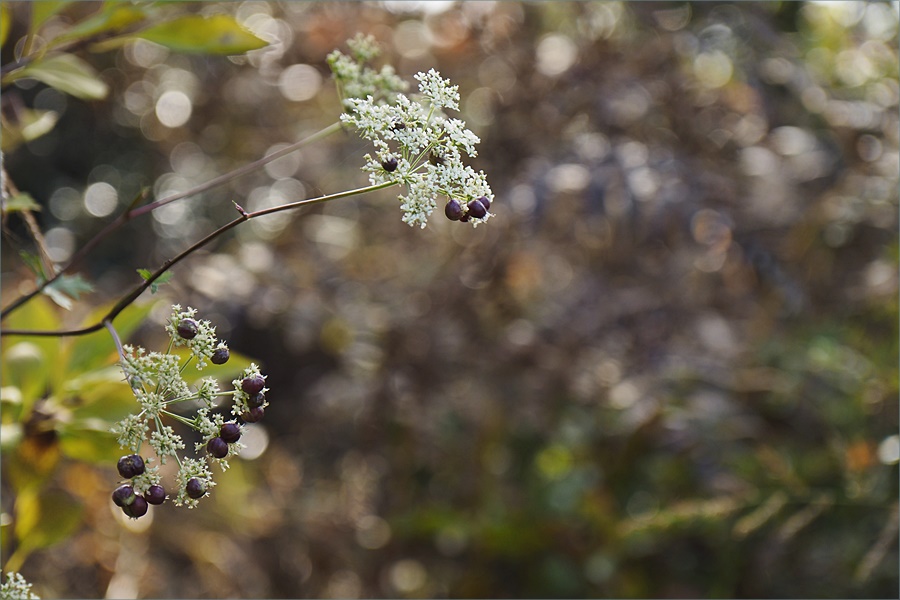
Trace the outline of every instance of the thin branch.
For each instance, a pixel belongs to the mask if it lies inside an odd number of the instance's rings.
[[[186,191],[177,193],[163,199],[135,208],[133,203],[122,213],[110,222],[78,251],[73,255],[68,264],[57,271],[54,275],[43,281],[32,291],[19,297],[0,311],[1,320],[43,291],[57,279],[65,274],[81,261],[88,253],[110,234],[134,218],[150,212],[166,204],[192,196],[224,184],[258,169],[313,142],[317,141],[340,130],[341,125],[338,121],[327,127],[278,151],[200,184]]]
[[[14,335],[25,336],[61,337],[85,335],[103,329],[106,323],[111,323],[128,306],[132,303],[155,281],[167,271],[197,250],[236,226],[250,219],[314,204],[375,191],[398,185],[398,182],[388,182],[294,202],[251,212],[244,212],[237,218],[209,234],[174,257],[165,262],[144,281],[121,299],[94,325],[78,329],[53,331],[14,329],[0,329],[0,336]]]

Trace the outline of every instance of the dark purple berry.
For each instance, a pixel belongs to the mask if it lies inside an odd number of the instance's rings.
[[[242,419],[246,422],[251,423],[255,423],[262,419],[264,415],[264,408],[260,407],[254,407],[249,410],[241,415]]]
[[[265,381],[263,376],[256,373],[255,375],[249,376],[243,379],[241,385],[244,392],[252,396],[262,391],[265,385]]]
[[[128,516],[135,519],[139,518],[147,513],[148,509],[148,502],[143,496],[135,496],[133,502],[129,505],[122,507],[124,513]]]
[[[470,215],[467,213],[466,213],[458,220],[461,222],[468,222],[470,219]]]
[[[478,199],[470,201],[467,205],[469,215],[474,218],[481,218],[485,217],[487,213],[487,209]]]
[[[265,402],[265,395],[263,392],[259,392],[250,396],[247,401],[248,406],[251,408],[261,407]]]
[[[221,437],[216,437],[209,440],[207,444],[207,451],[213,456],[220,459],[225,458],[228,453],[228,444]]]
[[[230,355],[229,348],[222,346],[215,349],[210,361],[214,364],[219,365],[226,363],[229,359]]]
[[[453,221],[458,221],[463,215],[463,211],[461,206],[459,202],[455,199],[451,199],[445,206],[445,214],[447,218]]]
[[[189,479],[186,485],[186,492],[189,497],[193,499],[200,499],[206,492],[206,488],[204,484],[200,479],[194,477]]]
[[[226,443],[235,443],[241,438],[241,430],[239,425],[234,422],[227,422],[222,425],[220,429],[220,436]]]
[[[184,318],[179,323],[177,327],[177,331],[180,337],[189,340],[193,339],[199,333],[199,325],[194,319],[188,318]]]
[[[124,456],[119,459],[117,466],[117,470],[122,477],[129,479],[142,474],[145,472],[145,465],[142,457],[136,454]]]
[[[397,169],[398,165],[398,160],[392,156],[388,158],[388,159],[381,163],[385,171],[389,172],[393,172]]]
[[[124,507],[133,503],[136,497],[133,487],[130,485],[121,485],[112,493],[112,499],[117,506]]]
[[[149,504],[158,505],[162,504],[166,498],[166,492],[162,486],[155,484],[150,486],[144,496],[145,499]]]
[[[484,196],[477,198],[477,201],[484,205],[485,209],[488,210],[490,209],[491,203],[489,199],[485,196]]]

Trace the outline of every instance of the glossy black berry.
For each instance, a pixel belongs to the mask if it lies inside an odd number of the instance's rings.
[[[146,514],[148,510],[148,502],[143,496],[135,496],[133,502],[129,505],[122,507],[124,513],[129,517],[137,519]]]
[[[188,318],[184,318],[179,323],[177,327],[177,331],[180,337],[189,340],[193,339],[199,333],[199,325],[194,319]]]
[[[385,171],[390,172],[394,172],[398,166],[398,162],[396,158],[392,156],[383,162],[381,164]]]
[[[216,437],[209,440],[207,444],[207,449],[208,453],[216,458],[222,459],[226,457],[228,453],[228,444],[221,437]]]
[[[458,201],[452,198],[445,206],[445,216],[449,219],[453,221],[458,221],[463,215],[463,211],[462,207]]]
[[[230,355],[229,348],[222,346],[215,348],[212,356],[210,360],[213,364],[220,365],[226,363],[229,359]]]
[[[249,410],[241,415],[242,419],[246,422],[251,423],[257,422],[263,418],[264,414],[264,408],[260,407],[254,407]]]
[[[166,492],[162,486],[154,484],[150,486],[144,496],[145,499],[149,504],[158,505],[162,504],[166,498]]]
[[[265,395],[263,392],[259,392],[250,396],[247,401],[248,406],[251,408],[261,407],[265,402]]]
[[[478,199],[470,201],[467,205],[469,215],[474,218],[482,218],[486,216],[487,210],[485,206]]]
[[[241,438],[241,430],[239,425],[234,422],[227,422],[222,425],[220,429],[220,436],[226,443],[235,443]]]
[[[206,488],[204,484],[200,479],[194,477],[189,479],[186,485],[186,492],[189,497],[193,499],[200,499],[206,492]]]
[[[485,209],[489,210],[491,205],[491,204],[490,200],[485,196],[484,196],[477,198],[477,201],[484,205]]]
[[[142,474],[145,472],[145,465],[142,457],[136,454],[124,456],[118,460],[117,469],[121,477],[129,479]]]
[[[136,497],[133,487],[130,485],[120,485],[112,494],[112,500],[117,506],[124,507],[133,503]]]
[[[244,392],[252,396],[262,391],[265,385],[265,381],[262,375],[257,374],[250,376],[243,379],[241,385]]]

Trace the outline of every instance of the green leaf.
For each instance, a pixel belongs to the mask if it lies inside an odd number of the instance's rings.
[[[205,18],[198,15],[186,15],[147,28],[136,33],[112,39],[97,45],[101,49],[107,49],[141,38],[162,45],[176,52],[191,53],[229,55],[240,54],[266,46],[268,42],[264,41],[245,29],[230,15],[215,15]]]
[[[172,271],[167,271],[159,276],[150,286],[151,294],[156,294],[160,286],[169,282],[174,275]],[[137,271],[142,278],[146,281],[152,277],[152,272],[146,269],[137,269]]]
[[[73,301],[79,299],[81,294],[93,291],[93,285],[84,279],[80,274],[70,276],[62,275],[45,288],[44,287],[43,293],[52,299],[59,306],[67,310],[71,309]]]
[[[11,336],[3,338],[2,349],[2,359],[0,359],[0,380],[4,386],[12,386],[19,387],[22,394],[23,414],[27,414],[34,400],[43,395],[50,384],[51,372],[57,364],[61,345],[59,339],[48,337],[26,337]],[[59,328],[60,324],[56,313],[51,303],[41,296],[37,296],[7,317],[4,325],[11,329],[53,330]],[[33,371],[28,371],[31,375],[27,377],[13,363],[19,360],[25,361]],[[10,351],[20,343],[30,344],[32,348],[22,347],[10,356]]]
[[[94,333],[76,338],[72,343],[66,368],[66,378],[76,377],[99,368],[107,366],[117,360],[117,351],[113,340],[108,330],[104,329]],[[126,340],[143,321],[152,309],[153,303],[147,303],[138,305],[132,304],[119,314],[114,323],[116,331],[122,340]],[[109,304],[101,307],[89,314],[82,323],[83,326],[89,326],[101,320],[109,311],[113,304]],[[118,378],[119,383],[123,380],[121,373]]]
[[[46,274],[42,262],[38,256],[30,252],[23,250],[19,252],[20,257],[27,267],[39,278],[46,278]]]
[[[104,420],[95,419],[87,421],[79,421],[69,424],[59,431],[60,448],[62,453],[75,460],[89,463],[111,465],[121,456],[122,451],[114,434],[110,432],[111,423]]]
[[[100,79],[93,67],[83,60],[72,54],[61,53],[47,58],[35,61],[20,70],[12,72],[3,81],[7,83],[21,78],[31,78],[36,79],[61,91],[82,99],[92,100],[104,98],[108,92],[108,85]]]
[[[80,523],[83,506],[68,494],[58,490],[53,490],[38,492],[38,490],[23,490],[18,495],[15,506],[16,521],[15,532],[20,544],[32,551],[50,546],[64,540],[74,533]]]
[[[75,0],[39,0],[31,3],[32,8],[30,33],[35,33],[41,25],[54,15],[61,11],[67,5]]]
[[[5,206],[5,210],[8,212],[25,211],[40,211],[41,207],[28,193],[20,193],[8,199]]]
[[[10,27],[11,15],[7,4],[0,4],[0,48],[4,45],[7,39]]]
[[[143,7],[115,2],[107,2],[100,12],[81,21],[64,33],[51,41],[48,47],[53,47],[73,41],[80,40],[102,33],[119,31],[146,18],[147,14]]]

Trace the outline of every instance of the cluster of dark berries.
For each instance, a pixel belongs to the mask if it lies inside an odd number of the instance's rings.
[[[219,436],[210,439],[207,445],[207,449],[208,453],[216,458],[222,459],[227,456],[229,449],[228,444],[237,442],[241,436],[240,426],[234,422],[226,422],[220,427]]]
[[[472,218],[480,219],[485,217],[488,213],[491,203],[487,197],[483,196],[466,203],[465,209],[456,199],[450,199],[445,208],[445,214],[448,219],[455,221],[467,222]]]
[[[143,496],[136,493],[132,485],[128,484],[122,484],[112,493],[112,498],[115,504],[123,509],[124,514],[132,518],[139,518],[147,513],[149,504],[158,505],[162,504],[166,498],[166,493],[163,487],[156,484],[150,485]],[[135,454],[121,457],[118,462],[117,467],[119,474],[126,479],[131,479],[145,473],[145,466],[143,458],[139,455]]]
[[[252,423],[258,422],[264,415],[264,410],[263,405],[266,399],[264,394],[265,380],[262,375],[256,374],[244,378],[241,382],[241,389],[249,395],[247,402],[249,409],[240,416],[245,422]]]
[[[187,317],[180,320],[176,328],[178,335],[185,340],[193,340],[198,334],[200,330],[199,324],[194,318]],[[220,365],[225,363],[229,360],[230,352],[226,346],[220,344],[213,352],[210,360],[213,364]]]

